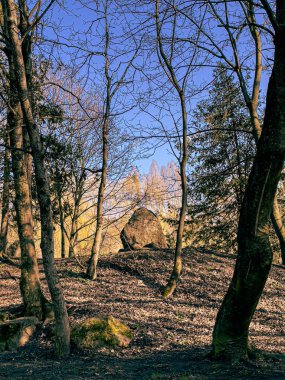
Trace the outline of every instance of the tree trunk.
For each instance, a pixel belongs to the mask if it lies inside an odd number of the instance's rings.
[[[87,275],[91,280],[95,280],[97,276],[97,267],[102,239],[103,227],[103,210],[104,194],[106,185],[107,173],[108,149],[108,130],[109,114],[105,118],[103,129],[103,156],[102,171],[99,189],[98,193],[97,208],[97,219],[96,230],[94,239],[92,247],[91,255],[88,266],[87,271]]]
[[[255,17],[254,4],[249,2],[247,6],[248,8],[248,20],[250,24],[250,28],[251,34],[255,42],[255,73],[254,77],[252,98],[250,98],[245,86],[245,82],[239,71],[238,74],[240,82],[246,105],[249,109],[251,124],[256,145],[261,135],[262,131],[258,113],[258,107],[260,92],[261,77],[263,68],[262,61],[262,43],[260,34]],[[275,195],[274,204],[271,219],[275,232],[279,242],[282,263],[285,264],[285,231],[283,226],[282,217],[280,212],[277,198],[277,194]]]
[[[181,183],[182,196],[178,228],[177,233],[174,263],[172,273],[162,294],[165,299],[171,296],[176,288],[182,272],[182,258],[181,256],[185,221],[187,209],[187,185],[186,168],[188,157],[187,123],[187,111],[185,97],[185,87],[187,75],[182,79],[182,85],[180,85],[174,68],[172,65],[172,58],[168,58],[164,50],[162,34],[161,28],[162,26],[159,19],[159,0],[156,0],[155,4],[156,36],[158,45],[159,59],[160,63],[168,78],[171,82],[179,97],[181,110],[182,128],[182,147],[179,159]]]
[[[71,225],[69,239],[69,257],[73,257],[76,253],[76,247],[78,240],[78,224],[80,213],[80,207],[82,199],[84,193],[84,189],[85,177],[84,172],[83,170],[79,176],[78,177],[78,173],[75,172],[73,173],[75,180],[74,205],[74,209],[71,221]]]
[[[43,308],[47,301],[44,297],[41,290],[39,277],[39,273],[36,255],[33,230],[33,218],[31,210],[31,202],[28,175],[28,169],[26,164],[27,160],[25,156],[28,154],[24,152],[26,147],[23,143],[23,120],[21,106],[17,99],[10,99],[10,104],[14,112],[9,112],[8,119],[8,127],[10,131],[11,150],[15,192],[15,204],[19,237],[21,250],[21,276],[20,287],[26,316],[27,315],[37,316],[40,320],[44,318],[44,312]],[[11,82],[11,88],[13,88],[13,82]]]
[[[80,196],[80,200],[78,199],[75,200],[74,212],[72,218],[71,223],[71,227],[69,241],[69,256],[70,258],[74,256],[75,252],[75,248],[77,243],[78,231],[77,232],[78,226],[78,221],[79,209],[79,205],[81,198]]]
[[[56,269],[54,258],[54,247],[53,224],[52,212],[49,185],[44,159],[44,155],[41,142],[40,134],[34,119],[32,103],[28,89],[27,80],[21,42],[19,39],[19,34],[17,14],[17,8],[13,0],[3,0],[4,10],[7,15],[7,25],[10,47],[13,55],[14,65],[14,74],[17,81],[17,89],[23,112],[24,118],[26,123],[33,155],[35,168],[35,174],[38,198],[40,208],[41,224],[41,247],[43,255],[43,262],[47,281],[53,302],[56,324],[56,334],[55,351],[58,356],[65,356],[69,354],[70,348],[70,329],[66,306]],[[25,38],[29,39],[31,35],[27,34]]]
[[[181,275],[182,269],[182,248],[184,229],[186,215],[187,209],[187,183],[186,168],[188,157],[187,130],[187,115],[184,95],[180,94],[181,109],[182,113],[183,127],[183,143],[182,160],[180,164],[181,187],[182,191],[182,197],[178,228],[177,233],[175,253],[174,262],[172,273],[164,290],[163,291],[163,296],[165,299],[170,297],[172,295],[176,288]]]
[[[111,77],[109,73],[109,51],[108,53],[109,45],[109,27],[107,15],[108,9],[108,1],[105,4],[105,11],[104,15],[105,21],[105,49],[104,53],[105,61],[105,68],[106,90],[106,103],[103,121],[102,136],[102,151],[103,155],[102,164],[102,169],[99,188],[97,200],[97,209],[96,230],[94,239],[92,247],[91,255],[88,266],[87,271],[87,275],[91,280],[95,280],[97,276],[97,266],[100,253],[100,249],[102,241],[103,225],[103,211],[104,195],[106,184],[107,177],[108,155],[108,142],[109,126],[111,106],[112,95],[111,90]]]
[[[257,151],[252,170],[249,178],[240,216],[238,232],[238,256],[234,273],[229,289],[224,299],[216,320],[213,336],[213,354],[217,357],[223,357],[235,360],[248,357],[248,333],[250,323],[268,276],[272,261],[272,253],[269,242],[269,229],[270,217],[273,207],[274,199],[284,162],[285,152],[285,42],[285,3],[277,0],[277,20],[279,24],[275,29],[275,52],[273,69],[268,88],[264,124],[261,136],[257,145]]]
[[[56,268],[54,257],[54,247],[53,222],[50,193],[49,188],[49,180],[46,173],[42,148],[39,133],[35,124],[34,125],[32,115],[29,114],[30,108],[26,101],[22,102],[28,122],[28,129],[31,141],[31,145],[35,164],[35,173],[37,189],[38,199],[40,207],[41,225],[41,246],[43,258],[44,269],[54,308],[56,323],[56,334],[55,351],[57,356],[67,356],[70,351],[70,328],[66,305],[64,298],[63,291],[60,284]]]
[[[9,131],[6,132],[5,143],[4,168],[3,190],[2,197],[2,213],[0,233],[0,257],[6,254],[7,244],[8,227],[9,217],[10,187],[10,144]]]
[[[285,265],[285,228],[283,224],[282,216],[280,212],[278,203],[277,198],[277,194],[274,199],[272,215],[271,216],[272,223],[276,234],[279,240],[279,243],[281,255],[282,264]]]
[[[59,212],[60,222],[61,240],[61,258],[65,258],[66,257],[65,240],[65,234],[64,217],[62,203],[62,198],[60,193],[58,194]]]
[[[283,226],[282,216],[279,207],[277,196],[276,194],[274,199],[273,208],[271,216],[271,221],[275,232],[279,242],[281,260],[283,265],[285,264],[285,229]],[[262,129],[260,125],[259,118],[257,112],[257,108],[258,104],[257,101],[253,101],[249,107],[251,119],[251,122],[253,126],[253,129],[256,145],[262,133]],[[260,74],[258,77],[258,83],[260,80]],[[258,48],[259,50],[261,48],[259,43]],[[260,51],[261,56],[261,50]]]
[[[31,202],[30,201],[31,211],[32,212],[33,207],[32,202],[33,198],[32,197],[32,181],[33,165],[33,161],[32,154],[25,154],[25,164],[27,168],[27,175],[29,190]],[[28,133],[26,128],[24,128],[23,131],[23,136],[25,149],[28,151],[31,151],[30,141]]]

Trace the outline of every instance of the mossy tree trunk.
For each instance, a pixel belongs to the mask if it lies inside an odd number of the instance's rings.
[[[5,143],[4,166],[3,181],[2,204],[2,214],[0,232],[0,257],[6,254],[7,244],[8,229],[9,219],[9,214],[10,192],[10,142],[9,131],[6,132]]]
[[[40,133],[34,118],[32,96],[29,90],[29,72],[25,69],[30,67],[31,59],[31,55],[27,57],[26,54],[31,54],[30,48],[32,43],[33,31],[21,23],[22,17],[20,19],[20,31],[18,27],[19,22],[18,18],[17,7],[13,0],[2,0],[3,11],[7,28],[8,48],[12,51],[13,64],[11,68],[16,79],[16,85],[15,89],[19,97],[24,118],[30,140],[34,162],[35,170],[35,175],[40,212],[41,222],[41,246],[43,257],[43,262],[47,281],[53,303],[56,323],[56,331],[55,351],[58,356],[65,356],[69,354],[70,348],[70,329],[66,306],[62,290],[57,273],[54,258],[54,247],[53,224],[49,180],[46,170],[44,156],[44,152],[42,147]],[[21,9],[21,14],[25,14],[27,7],[24,0],[18,3]],[[20,39],[21,34],[25,36],[25,43],[29,45],[29,51],[24,48],[23,43]]]
[[[31,205],[31,201],[28,174],[26,146],[24,145],[23,134],[23,118],[21,106],[16,94],[10,94],[10,104],[12,111],[10,111],[8,117],[8,127],[10,131],[11,150],[12,160],[12,167],[14,179],[15,197],[15,203],[17,222],[21,251],[21,276],[20,287],[26,316],[36,316],[41,320],[44,316],[44,312],[43,308],[47,301],[43,295],[41,290],[37,260],[35,248],[33,228],[33,219]],[[13,89],[15,84],[11,80],[11,89]],[[12,77],[10,72],[10,78]]]
[[[285,153],[285,47],[284,43],[285,37],[285,1],[277,1],[276,21],[271,17],[275,34],[275,49],[273,70],[269,82],[264,122],[261,136],[258,142],[256,155],[248,182],[240,216],[238,231],[238,256],[232,281],[218,313],[213,334],[213,353],[215,357],[223,357],[235,360],[248,357],[248,340],[249,326],[268,276],[272,261],[272,253],[269,241],[269,224],[278,183],[283,168]]]
[[[23,301],[25,314],[31,316],[35,316],[40,319],[45,318],[45,311],[48,303],[41,290],[38,266],[36,255],[34,239],[31,191],[31,155],[28,151],[27,141],[23,136],[28,134],[24,130],[24,120],[21,106],[17,90],[17,83],[15,73],[14,59],[10,49],[6,49],[6,53],[9,65],[9,103],[7,121],[7,132],[9,135],[15,193],[15,205],[17,222],[21,251],[21,273],[20,288]],[[6,4],[2,2],[5,22],[4,24],[6,34],[8,25],[8,10]]]

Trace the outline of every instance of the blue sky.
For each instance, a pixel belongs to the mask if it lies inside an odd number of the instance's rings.
[[[72,66],[72,56],[76,53],[76,64],[81,66],[78,74],[86,83],[87,87],[103,93],[99,96],[104,96],[103,58],[95,53],[103,52],[102,39],[104,32],[104,23],[99,18],[103,15],[94,11],[94,2],[90,1],[85,3],[87,7],[83,8],[80,2],[67,0],[60,8],[57,4],[49,14],[50,28],[46,28],[46,37],[51,40],[55,39],[68,45],[68,47],[58,45],[53,53],[56,58]],[[162,71],[156,70],[157,63],[155,54],[151,55],[146,51],[137,58],[136,62],[138,67],[147,64],[149,77],[153,74],[153,82],[151,86],[156,94],[151,96],[153,101],[146,106],[147,113],[139,112],[138,108],[134,108],[117,118],[125,125],[131,125],[136,132],[144,134],[144,130],[149,131],[153,129],[157,131],[159,126],[154,123],[153,119],[149,114],[163,120],[169,131],[174,130],[171,119],[174,115],[175,122],[179,125],[179,109],[177,96],[172,91],[168,92],[168,101],[171,106],[171,118],[168,109],[161,111],[166,100],[162,97],[165,87],[161,88],[160,86],[168,86]],[[117,13],[111,15],[110,30],[113,39],[110,53],[115,56],[111,67],[118,79],[132,54],[132,44],[131,39],[125,39],[124,34],[127,29],[139,25],[137,15],[126,15]],[[155,150],[150,148],[149,157],[135,161],[135,165],[144,173],[148,171],[153,159],[161,166],[175,160],[167,144]],[[212,78],[211,74],[212,70],[211,64],[215,65],[218,59],[205,58],[205,67],[197,70],[189,82],[190,86],[198,88],[210,82]],[[135,83],[135,85],[127,85],[118,93],[118,97],[115,101],[114,112],[122,110],[122,99],[128,99],[129,94],[135,96],[149,90],[147,80],[143,83]],[[188,110],[189,116],[195,105],[201,98],[207,96],[207,90],[195,96],[189,92]],[[186,53],[178,60],[177,64],[184,68],[187,63],[187,55]],[[261,87],[265,90],[267,83],[267,73],[264,74]],[[241,54],[245,57],[249,46],[241,46]],[[230,56],[229,48],[225,44],[222,49]],[[222,38],[223,30],[215,28],[219,34],[218,38]],[[181,34],[188,39],[187,28]],[[142,28],[139,35],[144,36],[145,32]],[[189,128],[191,131],[191,117],[189,117]],[[249,63],[251,59],[249,55],[247,59]],[[183,76],[183,68],[179,72]],[[166,34],[170,31],[166,28]],[[115,57],[119,53],[119,57]]]

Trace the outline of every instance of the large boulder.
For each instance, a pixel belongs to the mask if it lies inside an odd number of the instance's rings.
[[[36,317],[23,317],[18,319],[10,320],[4,320],[4,322],[0,322],[0,351],[6,351],[4,350],[12,351],[16,350],[20,347],[26,344],[35,331],[36,327],[39,322]]]
[[[94,349],[105,346],[114,348],[118,346],[121,347],[127,347],[132,339],[132,333],[130,329],[120,321],[111,316],[103,318],[96,317],[87,319],[79,323],[72,327],[71,332],[71,341],[78,347],[82,349]]]
[[[124,250],[133,250],[140,249],[147,246],[148,247],[159,249],[162,248],[167,248],[167,243],[164,235],[159,221],[156,215],[151,211],[146,208],[139,208],[134,212],[132,216],[128,222],[125,226],[120,235]]]

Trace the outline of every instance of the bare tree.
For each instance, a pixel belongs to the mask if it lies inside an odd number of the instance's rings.
[[[135,46],[133,55],[131,56],[129,60],[119,72],[119,76],[116,81],[114,77],[117,71],[121,68],[122,64],[118,62],[118,67],[114,69],[110,69],[110,44],[111,42],[110,37],[109,2],[106,0],[103,6],[104,32],[104,71],[106,91],[104,102],[104,108],[102,122],[102,162],[101,175],[97,201],[97,214],[96,219],[97,221],[95,235],[92,248],[91,255],[88,266],[87,274],[90,279],[95,280],[97,276],[97,265],[100,253],[100,248],[102,240],[103,224],[103,209],[104,195],[106,186],[108,167],[109,145],[109,135],[110,125],[113,118],[112,113],[112,101],[121,86],[125,83],[128,72],[139,51],[139,47]]]
[[[183,38],[184,41],[193,44],[208,54],[208,58],[204,61],[213,66],[212,60],[215,59],[222,63],[236,74],[244,99],[245,105],[249,112],[254,139],[256,144],[261,134],[262,129],[259,115],[260,97],[260,87],[263,69],[263,54],[262,31],[267,34],[272,34],[270,28],[259,24],[256,19],[256,3],[249,1],[235,1],[231,2],[227,1],[218,2],[214,1],[208,1],[205,5],[208,9],[210,21],[201,26],[187,8],[182,5],[178,7],[178,11],[187,18],[190,23],[191,27],[195,27],[200,30],[202,38],[198,45],[195,40]],[[282,260],[284,262],[285,252],[285,230],[278,204],[278,200],[276,195],[272,214],[271,218],[274,229],[279,241]],[[249,39],[249,47],[253,49],[252,54],[248,56],[244,55],[245,51],[239,44],[243,44],[244,39]],[[247,80],[248,73],[253,71],[253,77],[251,82]],[[217,28],[222,29],[224,34],[216,33]]]
[[[166,74],[169,78],[179,97],[182,117],[182,132],[183,136],[182,141],[182,155],[180,163],[179,161],[182,193],[182,198],[176,242],[174,264],[171,276],[164,290],[163,295],[166,298],[170,297],[174,291],[179,280],[182,269],[182,257],[181,257],[184,226],[187,208],[187,186],[186,167],[188,156],[187,131],[187,115],[185,93],[185,85],[187,81],[183,80],[182,85],[180,84],[173,66],[172,61],[173,47],[171,47],[171,54],[169,58],[167,56],[164,49],[162,37],[162,24],[160,20],[160,15],[159,0],[156,0],[156,11],[155,15],[156,19],[156,30],[158,46],[158,54],[159,60]],[[177,15],[174,11],[173,30],[173,35],[175,35],[176,19]],[[186,72],[186,76],[183,78],[187,78],[188,72]]]
[[[262,62],[262,43],[260,27],[256,21],[255,10],[256,5],[252,2],[243,2],[239,1],[240,5],[243,11],[248,28],[254,42],[255,56],[255,64],[254,77],[251,94],[249,92],[245,77],[243,73],[242,65],[240,61],[239,53],[237,43],[239,36],[234,34],[230,26],[229,12],[228,9],[227,2],[224,3],[225,20],[216,12],[214,4],[211,1],[211,6],[213,13],[221,24],[220,24],[227,32],[230,43],[233,51],[234,61],[231,65],[232,69],[236,72],[244,98],[245,103],[249,111],[253,133],[256,144],[261,135],[262,129],[258,112],[261,79],[263,67]],[[282,218],[279,208],[277,194],[274,200],[273,210],[271,218],[274,229],[279,241],[282,261],[285,263],[285,229],[283,225]]]
[[[28,11],[28,7],[26,2],[21,0],[17,5],[13,0],[1,0],[6,30],[6,44],[12,53],[9,63],[9,67],[11,74],[15,79],[15,91],[20,103],[19,107],[18,116],[22,112],[29,137],[34,161],[36,182],[41,219],[41,246],[43,254],[43,260],[46,277],[53,303],[55,313],[56,325],[56,340],[55,351],[58,356],[63,356],[68,355],[69,351],[70,336],[68,315],[62,291],[57,274],[54,259],[53,224],[49,184],[49,180],[45,169],[44,154],[42,147],[40,134],[33,111],[33,100],[30,86],[31,80],[31,66],[32,68],[31,53],[34,30],[38,23],[49,9],[53,2],[52,0],[42,13],[40,13],[40,2],[37,3],[36,9],[38,10],[33,20],[31,20],[32,13]]]
[[[7,49],[8,41],[5,41],[4,49],[9,63],[9,71],[5,76],[9,83],[6,90],[8,114],[7,121],[6,154],[5,176],[7,177],[4,183],[4,194],[6,198],[5,205],[3,212],[6,218],[8,218],[9,197],[9,183],[7,183],[10,173],[10,167],[8,159],[11,151],[15,193],[15,204],[19,238],[21,250],[21,277],[20,286],[24,307],[25,314],[30,315],[35,315],[40,319],[44,319],[48,302],[43,295],[41,289],[35,246],[33,228],[34,224],[31,205],[30,176],[31,167],[29,165],[31,156],[29,153],[27,143],[24,134],[22,110],[16,90],[17,86],[14,71],[12,70],[13,58],[10,50]],[[8,34],[8,27],[6,21],[7,13],[5,13],[6,8],[3,6],[4,14],[4,19],[1,26],[7,37]],[[2,220],[5,226],[5,218]]]
[[[166,299],[172,295],[179,281],[182,270],[182,249],[184,229],[187,207],[187,182],[186,167],[188,159],[188,115],[189,111],[187,103],[189,103],[191,96],[195,91],[189,90],[189,79],[193,74],[198,61],[199,54],[196,48],[184,51],[179,40],[179,34],[183,33],[178,26],[181,21],[180,16],[176,9],[175,3],[163,2],[162,6],[159,0],[156,0],[155,17],[155,25],[156,49],[159,65],[162,70],[162,80],[167,83],[164,87],[164,92],[162,95],[163,108],[169,99],[169,93],[174,93],[179,105],[178,110],[174,109],[170,100],[167,112],[170,116],[170,120],[174,123],[176,140],[167,131],[160,117],[156,117],[156,122],[160,125],[167,141],[178,162],[181,188],[181,201],[179,219],[177,231],[173,270],[166,286],[162,294]],[[198,44],[199,36],[199,30],[193,37]],[[174,116],[177,111],[178,116]],[[187,59],[187,65],[184,64]],[[187,32],[192,33],[192,30]]]
[[[260,5],[264,5],[274,33],[274,43],[275,47],[273,68],[268,87],[265,114],[262,132],[257,145],[257,152],[247,186],[240,215],[238,231],[238,255],[234,274],[229,288],[221,306],[217,317],[213,335],[213,353],[215,357],[224,357],[235,360],[247,358],[249,353],[248,340],[249,326],[261,294],[266,282],[272,262],[272,252],[269,242],[269,225],[276,191],[283,167],[285,155],[284,139],[285,127],[285,48],[284,44],[285,34],[285,3],[281,1],[276,1],[276,14],[267,1],[259,1]]]

